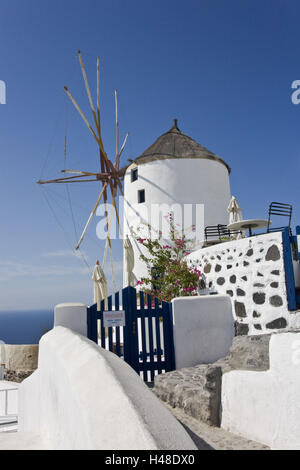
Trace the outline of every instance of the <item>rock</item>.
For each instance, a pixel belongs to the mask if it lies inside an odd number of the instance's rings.
[[[204,268],[204,272],[205,274],[210,273],[211,269],[211,263],[210,265],[209,263],[205,265]]]
[[[259,304],[259,305],[264,303],[265,301],[265,293],[257,292],[253,294],[253,300],[255,304]]]
[[[283,301],[281,296],[277,295],[275,295],[270,297],[269,301],[272,306],[278,307],[283,305]]]
[[[25,379],[31,375],[34,371],[32,370],[20,370],[18,371],[14,370],[4,369],[4,375],[3,379],[7,381],[10,381],[20,383]]]
[[[245,291],[239,288],[237,288],[237,296],[245,296]]]
[[[248,324],[238,323],[240,322],[235,322],[235,326],[236,336],[241,336],[248,335],[249,329],[249,328]]]
[[[286,328],[287,324],[286,318],[280,317],[266,324],[266,328],[273,329],[277,329]]]
[[[242,302],[235,301],[234,304],[236,316],[241,317],[243,318],[247,316],[246,309],[244,303]]]
[[[280,259],[280,253],[278,248],[276,245],[272,245],[268,250],[266,254],[265,259],[267,261],[276,261]]]
[[[269,285],[273,288],[278,288],[279,287],[279,283],[277,282],[273,282]]]

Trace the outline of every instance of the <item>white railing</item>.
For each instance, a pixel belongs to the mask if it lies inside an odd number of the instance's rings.
[[[0,389],[0,393],[4,393],[4,415],[0,415],[0,425],[14,422],[17,422],[18,418],[16,413],[9,413],[8,410],[9,401],[8,398],[8,393],[12,391],[16,391],[18,390],[17,386],[12,388],[6,389]]]

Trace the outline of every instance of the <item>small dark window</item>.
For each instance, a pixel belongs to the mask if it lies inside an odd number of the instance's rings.
[[[145,190],[143,189],[141,190],[139,190],[138,193],[138,203],[144,203],[145,201]]]
[[[138,178],[138,168],[135,168],[131,170],[131,182],[133,182],[137,180]]]

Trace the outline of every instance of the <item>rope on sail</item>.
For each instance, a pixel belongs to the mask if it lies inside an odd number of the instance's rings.
[[[76,257],[76,253],[73,247],[73,245],[69,238],[69,236],[57,216],[54,209],[51,204],[48,198],[44,189],[41,189],[44,198],[57,224],[63,232],[66,242],[70,249],[74,254]],[[91,268],[88,263],[85,256],[84,255],[80,250],[79,253],[83,261],[87,268],[89,273],[88,274],[89,280],[92,274],[91,269]]]

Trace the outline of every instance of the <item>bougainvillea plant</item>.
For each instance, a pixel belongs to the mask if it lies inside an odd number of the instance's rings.
[[[184,257],[190,253],[189,248],[191,241],[184,234],[180,234],[175,228],[174,220],[172,214],[168,214],[170,229],[170,239],[168,243],[164,245],[161,235],[157,238],[143,238],[135,234],[134,235],[138,243],[145,246],[147,254],[141,254],[140,259],[144,261],[147,266],[148,272],[148,277],[143,277],[137,281],[137,286],[141,288],[146,294],[150,294],[152,298],[156,297],[161,301],[165,301],[170,302],[173,298],[183,296],[193,296],[198,294],[198,290],[205,287],[204,278],[199,270],[194,267],[189,267]]]

